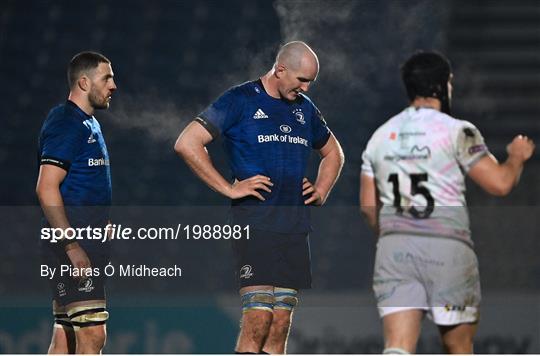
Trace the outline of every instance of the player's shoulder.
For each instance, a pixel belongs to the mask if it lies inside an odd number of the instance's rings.
[[[326,124],[326,120],[325,120],[323,115],[319,109],[314,103],[307,95],[303,93],[299,93],[296,100],[296,104],[298,104],[299,105],[301,110],[304,110],[307,115],[315,120],[318,119],[322,121],[325,126]]]
[[[463,120],[461,120],[446,113],[436,110],[433,109],[429,111],[429,119],[433,121],[437,121],[443,123],[445,123],[450,126],[456,126],[460,124]]]
[[[246,82],[236,85],[232,87],[226,92],[235,97],[244,98],[253,97],[259,95],[263,89],[261,88],[262,84],[257,81],[246,81]]]
[[[44,123],[43,128],[46,131],[51,130],[74,129],[80,129],[84,128],[84,125],[79,114],[75,105],[69,103],[60,104],[52,108],[49,113]]]
[[[429,108],[421,108],[419,109],[411,107],[407,107],[401,114],[396,116],[396,121],[403,120],[407,120],[408,118],[417,116],[423,118],[422,122],[426,127],[427,129],[435,127],[448,131],[450,133],[454,133],[465,127],[475,127],[472,123],[455,117],[441,111]]]
[[[261,92],[261,90],[256,84],[256,82],[249,81],[231,87],[222,93],[216,100],[214,104],[218,104],[235,105],[242,105],[248,100]]]
[[[446,124],[446,125],[453,134],[458,134],[463,131],[465,134],[469,134],[469,132],[478,131],[475,125],[469,121],[457,118],[441,112],[438,112],[436,118],[440,121]]]
[[[80,110],[75,104],[68,101],[67,103],[60,104],[51,109],[49,113],[48,117],[54,120],[69,120],[80,121],[81,117]]]
[[[304,93],[299,93],[296,100],[299,105],[306,105],[315,109],[318,110],[311,98]]]
[[[430,110],[429,116],[427,121],[431,127],[438,127],[440,132],[443,130],[452,142],[463,142],[467,138],[477,138],[481,139],[482,135],[481,134],[474,124],[468,121],[454,117],[448,114],[435,110]]]
[[[405,109],[388,119],[376,129],[372,135],[372,138],[378,138],[382,136],[389,136],[390,139],[392,139],[391,134],[392,132],[396,132],[398,130],[405,115]]]

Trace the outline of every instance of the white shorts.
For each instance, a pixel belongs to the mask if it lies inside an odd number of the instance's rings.
[[[436,237],[425,237],[393,234],[382,237],[378,240],[374,272],[373,286],[381,318],[389,314],[405,310],[418,309],[427,311],[429,317],[438,325],[453,325],[477,322],[479,318],[479,308],[481,297],[477,257],[472,248],[463,242],[451,239]]]

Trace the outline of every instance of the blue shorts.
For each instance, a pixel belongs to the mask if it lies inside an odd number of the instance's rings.
[[[248,286],[267,285],[278,287],[297,289],[310,289],[312,281],[310,251],[308,234],[287,234],[251,229],[249,239],[244,238],[233,241],[233,247],[236,259],[236,274],[239,282],[240,288]]]
[[[97,252],[90,250],[85,250],[90,260],[92,271],[92,275],[85,278],[74,278],[69,269],[73,270],[70,260],[62,247],[48,244],[41,245],[41,254],[42,264],[56,269],[55,273],[53,278],[48,280],[53,299],[60,305],[64,306],[70,303],[91,300],[106,300],[105,287],[106,277],[104,273],[104,268],[109,262],[109,253]],[[63,266],[65,273],[60,273]]]

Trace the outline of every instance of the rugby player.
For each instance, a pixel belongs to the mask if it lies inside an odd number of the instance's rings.
[[[411,104],[375,131],[364,152],[360,186],[360,201],[361,209],[370,226],[379,234],[374,271],[373,286],[383,326],[385,345],[384,353],[414,353],[420,332],[421,322],[425,314],[438,326],[444,345],[448,353],[472,353],[474,336],[479,318],[480,286],[477,260],[471,239],[465,197],[465,175],[489,193],[498,196],[506,196],[518,182],[525,163],[532,155],[535,147],[531,139],[521,135],[516,136],[507,147],[508,159],[500,164],[489,151],[480,132],[472,123],[451,117],[452,72],[449,60],[437,52],[418,52],[411,56],[401,68],[402,78]]]
[[[111,63],[105,56],[94,52],[83,52],[74,56],[68,66],[68,82],[70,90],[67,102],[52,109],[44,122],[40,133],[38,158],[40,167],[36,190],[44,215],[44,227],[65,229],[92,227],[105,227],[108,222],[111,199],[111,181],[108,152],[99,124],[93,115],[96,109],[108,109],[112,93],[116,90]],[[106,334],[105,323],[109,316],[106,310],[103,268],[109,261],[109,243],[86,238],[82,240],[69,240],[65,236],[59,241],[41,240],[41,250],[44,264],[56,270],[55,277],[49,281],[53,297],[54,328],[49,352],[53,354],[70,353],[86,353],[99,354],[105,344]],[[73,267],[78,273],[60,274],[61,265]],[[92,273],[95,267],[102,273]]]
[[[310,228],[308,205],[323,205],[340,173],[344,158],[340,145],[326,124],[321,113],[305,94],[318,75],[319,65],[317,56],[307,44],[296,40],[282,46],[270,71],[258,80],[247,82],[229,89],[183,130],[175,145],[175,149],[199,178],[216,191],[232,199],[232,224],[250,225],[251,237],[234,242],[236,265],[243,311],[240,332],[236,347],[236,353],[285,353],[293,309],[298,301],[298,289],[311,287],[309,240],[308,235]],[[228,155],[233,179],[230,183],[213,166],[205,146],[220,135],[223,139],[225,151]],[[305,176],[309,154],[314,149],[319,152],[321,159],[317,178],[313,185]]]

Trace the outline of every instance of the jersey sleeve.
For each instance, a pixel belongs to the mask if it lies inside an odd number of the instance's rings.
[[[362,158],[361,173],[370,177],[374,177],[375,176],[374,172],[374,168],[372,162],[371,147],[370,142],[371,144],[371,139],[367,144],[366,148],[362,154]]]
[[[234,88],[229,90],[222,95],[202,112],[195,120],[205,127],[214,139],[225,132],[238,121],[240,120],[242,112],[243,102],[241,95],[238,90]]]
[[[42,139],[40,165],[47,164],[55,165],[68,171],[72,163],[80,151],[81,146],[84,142],[85,132],[84,126],[79,122],[75,120],[58,120],[47,127],[42,134]]]
[[[467,172],[468,172],[470,168],[484,156],[490,153],[479,130],[470,122],[463,121],[458,127],[456,143],[456,158],[462,168]]]
[[[322,114],[319,109],[314,106],[314,115],[312,127],[312,147],[315,149],[321,149],[328,141],[330,137],[331,132],[327,125],[327,124]]]

